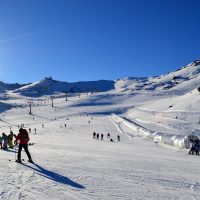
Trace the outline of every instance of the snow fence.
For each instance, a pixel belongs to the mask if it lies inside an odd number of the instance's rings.
[[[131,129],[136,132],[141,136],[149,138],[161,144],[169,145],[180,149],[186,148],[186,149],[190,148],[190,144],[189,141],[188,136],[179,135],[175,135],[166,133],[152,131],[147,129],[146,128],[139,125],[138,124],[127,119],[116,115],[117,114],[111,114],[111,118],[119,127],[121,123],[122,123],[127,126]]]

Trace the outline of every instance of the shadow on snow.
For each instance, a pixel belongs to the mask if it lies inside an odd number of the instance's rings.
[[[80,189],[84,189],[85,187],[69,179],[69,178],[54,172],[48,170],[36,164],[33,165],[37,167],[38,168],[35,168],[31,166],[24,164],[23,165],[34,170],[38,172],[38,174],[46,178],[62,184],[68,185],[75,188]]]

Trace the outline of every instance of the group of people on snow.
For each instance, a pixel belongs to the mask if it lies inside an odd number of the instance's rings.
[[[0,145],[1,149],[6,150],[8,150],[8,148],[13,148],[15,143],[15,145],[19,144],[18,149],[17,159],[16,162],[21,163],[22,163],[21,158],[21,152],[23,148],[26,153],[29,160],[28,161],[28,162],[33,163],[33,161],[31,157],[30,153],[28,149],[28,145],[29,139],[30,141],[29,135],[27,130],[23,128],[21,128],[20,127],[19,132],[16,136],[11,130],[9,135],[7,135],[3,132],[1,137],[0,135]],[[14,139],[14,143],[13,145],[13,141]]]
[[[7,135],[3,132],[1,137],[0,135],[0,148],[6,150],[9,148],[7,147],[12,148],[13,148],[14,144],[13,146],[13,141],[14,137],[16,137],[12,131],[11,130],[9,135]]]
[[[194,140],[190,140],[191,146],[191,148],[189,152],[188,153],[188,154],[192,154],[195,155],[193,154],[199,155],[200,149],[200,140],[198,139]]]
[[[94,130],[93,135],[93,139],[95,139],[100,140],[98,139],[103,140],[104,140],[104,134],[103,133],[99,134],[101,133],[96,133]],[[115,142],[114,141],[111,137],[110,133],[107,133],[107,139],[111,141],[111,142]],[[120,142],[120,135],[117,135],[117,141]]]

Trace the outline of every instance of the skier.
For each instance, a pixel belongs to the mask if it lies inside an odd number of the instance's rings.
[[[200,146],[200,141],[196,141],[194,148],[194,150],[197,156],[198,154],[199,156]]]
[[[31,128],[29,128],[29,135],[31,132]]]
[[[13,139],[14,135],[12,131],[10,131],[10,134],[8,136],[8,144],[9,148],[13,148]]]
[[[107,139],[110,139],[110,134],[108,132],[107,137]]]
[[[17,158],[16,162],[21,163],[22,163],[21,158],[21,154],[22,148],[24,149],[27,155],[29,160],[28,161],[28,162],[33,163],[35,163],[32,160],[31,156],[28,150],[28,143],[30,139],[28,133],[26,129],[19,128],[21,129],[19,129],[19,133],[16,137],[16,141],[15,142],[16,144],[19,140],[19,145]]]
[[[2,150],[2,143],[3,139],[0,135],[0,147]]]
[[[2,149],[6,150],[9,148],[7,147],[8,141],[8,137],[3,131],[2,136],[3,144]]]
[[[97,139],[99,140],[99,133],[97,133],[96,138]]]
[[[94,132],[93,135],[93,139],[96,139],[96,132]]]
[[[191,148],[189,152],[187,153],[190,154],[194,154],[195,150],[195,143],[193,142],[191,142]]]
[[[117,141],[121,142],[120,141],[120,135],[117,135]]]
[[[101,133],[101,140],[103,140],[104,135]]]

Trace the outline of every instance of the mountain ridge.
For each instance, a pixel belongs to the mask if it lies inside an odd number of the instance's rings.
[[[37,96],[50,95],[61,92],[63,93],[67,93],[98,92],[104,92],[115,89],[123,92],[127,91],[131,92],[141,90],[150,91],[154,90],[161,91],[168,91],[181,90],[184,94],[194,89],[199,86],[200,76],[200,59],[198,59],[176,70],[163,75],[158,76],[154,77],[129,77],[121,79],[113,80],[82,81],[69,83],[70,82],[54,80],[51,76],[35,82],[26,84],[7,84],[0,81],[0,93],[4,93],[7,91],[13,90],[14,93],[18,93],[25,96]]]

